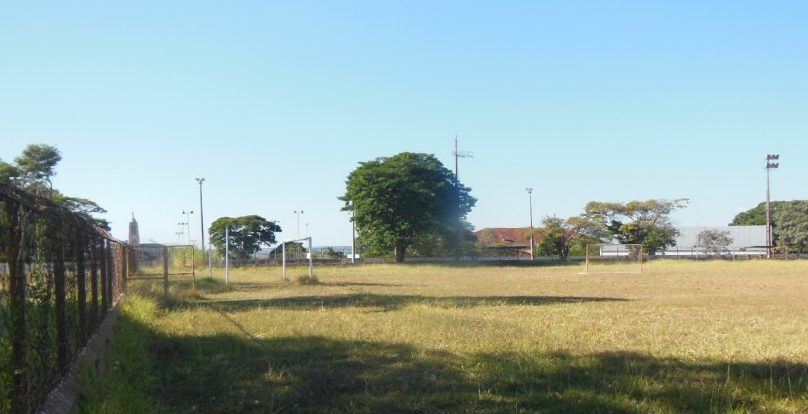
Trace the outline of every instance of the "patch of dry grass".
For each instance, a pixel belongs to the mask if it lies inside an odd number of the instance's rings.
[[[279,268],[231,270],[229,287],[224,288],[221,274],[201,281],[196,300],[184,293],[187,284],[175,283],[171,289],[179,300],[155,313],[148,329],[161,341],[175,341],[188,352],[164,363],[181,377],[214,375],[196,364],[208,357],[230,360],[225,347],[257,347],[247,359],[255,371],[222,365],[219,370],[248,383],[240,390],[252,397],[262,392],[272,396],[272,401],[256,397],[255,413],[270,407],[298,408],[303,411],[386,411],[393,406],[405,411],[517,411],[658,412],[808,412],[808,265],[804,262],[741,261],[733,262],[654,261],[638,275],[577,275],[578,267],[516,267],[397,265],[316,268],[318,284],[301,284],[282,280]],[[169,400],[160,402],[174,411],[192,412],[189,406]],[[225,403],[207,401],[207,412],[227,412]],[[290,359],[275,351],[296,348],[309,351]],[[187,394],[217,393],[217,386],[206,387]],[[309,394],[309,388],[316,388],[321,395]],[[339,370],[336,374],[318,370]]]

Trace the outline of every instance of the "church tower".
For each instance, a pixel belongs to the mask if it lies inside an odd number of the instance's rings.
[[[139,235],[139,231],[138,224],[132,212],[132,219],[129,224],[129,231],[128,242],[130,246],[139,246],[140,242]]]

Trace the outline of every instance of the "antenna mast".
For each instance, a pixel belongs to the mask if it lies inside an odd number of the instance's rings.
[[[473,153],[461,152],[458,149],[458,139],[456,134],[454,140],[454,150],[453,154],[455,159],[455,176],[456,180],[459,180],[459,173],[458,162],[459,158],[473,158]]]

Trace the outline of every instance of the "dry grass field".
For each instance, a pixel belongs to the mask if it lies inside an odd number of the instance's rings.
[[[232,270],[228,287],[221,276],[200,279],[195,296],[187,283],[172,283],[171,300],[161,299],[162,284],[133,281],[117,327],[105,378],[86,378],[91,385],[82,403],[84,412],[215,412],[589,412],[594,413],[767,412],[808,413],[808,264],[804,262],[745,261],[727,262],[655,261],[646,265],[643,274],[578,276],[578,266],[532,267],[385,265],[316,268],[317,284],[282,281],[279,268]]]

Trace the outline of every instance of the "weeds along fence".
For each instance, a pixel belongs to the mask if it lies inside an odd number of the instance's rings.
[[[114,307],[126,288],[127,268],[127,247],[96,226],[82,215],[73,213],[48,199],[0,184],[0,412],[33,413],[66,372],[70,364],[109,311]]]

